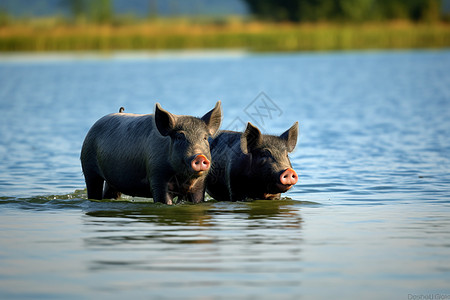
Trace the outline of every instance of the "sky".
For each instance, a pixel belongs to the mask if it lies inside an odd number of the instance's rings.
[[[140,16],[145,16],[149,15],[151,2],[157,8],[158,14],[165,15],[182,14],[193,15],[202,14],[225,15],[231,14],[238,15],[247,14],[248,10],[244,2],[240,0],[229,0],[225,1],[221,0],[155,0],[151,1],[147,0],[135,0],[131,1],[125,0],[112,0],[115,13],[124,14],[132,14]],[[59,14],[66,15],[70,13],[70,6],[65,4],[70,1],[58,0],[0,0],[0,9],[6,10],[10,14],[16,16],[43,16]]]

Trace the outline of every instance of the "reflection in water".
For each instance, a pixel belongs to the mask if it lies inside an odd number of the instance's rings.
[[[359,295],[386,298],[400,298],[416,287],[418,291],[439,290],[447,286],[446,279],[450,269],[448,261],[449,237],[448,206],[400,205],[396,204],[370,205],[320,205],[291,200],[239,202],[209,202],[198,205],[184,204],[168,206],[158,204],[111,201],[91,201],[60,196],[60,199],[33,198],[19,202],[13,199],[1,198],[2,206],[0,222],[0,278],[0,299],[28,295],[32,298],[90,298],[94,295],[116,298],[169,298],[174,299],[223,298],[294,299],[312,292],[317,298],[328,299],[338,294],[345,298]]]
[[[121,220],[128,219],[135,221],[156,223],[162,225],[176,226],[193,225],[201,226],[214,226],[214,216],[224,215],[243,216],[249,220],[266,219],[274,219],[286,217],[299,218],[294,212],[298,212],[297,206],[306,202],[301,202],[287,199],[276,201],[268,201],[262,200],[243,202],[207,202],[197,205],[192,205],[187,203],[171,206],[149,203],[144,203],[115,202],[103,201],[110,204],[110,206],[103,206],[99,209],[93,208],[85,215],[101,218],[116,218]]]
[[[84,239],[85,247],[89,250],[99,254],[90,261],[88,265],[90,271],[108,274],[112,271],[131,272],[145,272],[147,285],[157,290],[164,286],[172,283],[177,285],[180,291],[192,292],[192,289],[219,289],[224,286],[234,286],[235,290],[223,291],[232,295],[238,291],[243,292],[251,287],[264,287],[276,273],[276,282],[270,282],[275,286],[295,288],[300,287],[297,274],[302,271],[299,265],[301,259],[302,233],[301,202],[290,200],[271,201],[259,200],[257,201],[232,203],[228,202],[220,203],[213,202],[196,205],[185,204],[172,206],[153,205],[138,206],[130,205],[128,209],[116,210],[98,210],[87,212],[84,222],[89,231],[89,236]],[[181,281],[187,286],[178,286]]]
[[[135,208],[130,202],[131,206],[127,209],[117,210],[112,210],[108,209],[104,210],[96,210],[85,213],[89,216],[97,217],[98,222],[102,222],[102,220],[115,220],[118,222],[135,222],[154,223],[162,225],[175,226],[191,225],[208,226],[211,218],[207,213],[210,204],[192,205],[188,204],[169,206],[158,204],[148,203],[144,205],[137,204]]]

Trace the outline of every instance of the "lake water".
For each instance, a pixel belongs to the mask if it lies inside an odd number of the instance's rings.
[[[249,55],[240,53],[226,53],[175,55],[115,55],[1,56],[0,61],[0,246],[0,299],[93,299],[292,299],[307,298],[330,299],[348,298],[373,299],[450,299],[450,51],[372,52]],[[222,100],[224,115],[222,128],[244,128],[244,122],[253,121],[266,133],[280,134],[296,121],[300,123],[299,143],[291,158],[300,182],[279,201],[223,202],[209,201],[198,205],[180,204],[171,207],[128,197],[119,201],[87,201],[79,159],[81,144],[90,126],[99,118],[124,106],[127,112],[152,113],[156,102],[173,113],[200,116],[213,107],[217,100]]]

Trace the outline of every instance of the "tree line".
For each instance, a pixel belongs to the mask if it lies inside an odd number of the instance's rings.
[[[441,10],[442,0],[242,0],[247,6],[251,14],[260,20],[282,22],[316,22],[320,21],[347,22],[380,21],[405,19],[417,22],[423,21],[428,22],[432,22],[439,21],[442,16]],[[113,13],[112,0],[98,0],[94,1],[80,0],[61,0],[69,7],[74,17],[78,18],[82,16],[94,21],[101,23],[106,23],[111,21],[113,17]],[[157,9],[157,0],[149,0],[149,16],[155,16],[158,14]]]
[[[258,20],[276,22],[292,22],[296,23],[307,22],[363,22],[368,21],[409,20],[416,22],[435,22],[444,18],[450,21],[450,13],[444,16],[441,9],[443,0],[241,0],[246,4],[250,13]],[[111,23],[117,17],[114,13],[113,0],[59,0],[61,5],[67,9],[75,20],[83,19],[96,23]],[[148,18],[158,17],[158,0],[148,0]],[[6,23],[9,17],[6,11],[0,9],[0,23]]]
[[[381,21],[401,19],[408,19],[414,21],[438,21],[441,17],[441,0],[244,0],[247,4],[251,12],[259,19],[272,21],[309,22],[326,21],[351,22],[374,21]]]
[[[68,7],[70,11],[75,19],[85,18],[98,23],[108,23],[112,21],[113,15],[113,8],[111,0],[97,0],[93,1],[79,0],[61,0],[62,4]]]

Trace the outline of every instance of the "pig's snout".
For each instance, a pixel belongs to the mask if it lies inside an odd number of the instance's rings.
[[[280,176],[280,180],[281,184],[288,186],[291,186],[296,184],[298,180],[298,176],[296,172],[291,168],[289,168],[282,172]]]
[[[192,169],[196,172],[200,172],[209,170],[210,166],[210,162],[206,157],[205,155],[200,154],[198,155],[197,155],[192,159],[191,164]]]

